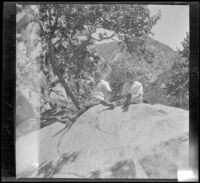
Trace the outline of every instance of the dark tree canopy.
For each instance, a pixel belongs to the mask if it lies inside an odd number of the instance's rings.
[[[167,93],[171,100],[172,105],[176,106],[177,107],[182,107],[188,109],[189,107],[189,61],[189,54],[190,56],[189,47],[189,35],[190,34],[186,33],[186,36],[181,44],[183,48],[182,50],[177,50],[179,54],[179,56],[174,59],[174,63],[171,69],[167,74],[166,72],[167,86]]]

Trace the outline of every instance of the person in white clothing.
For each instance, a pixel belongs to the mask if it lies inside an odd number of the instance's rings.
[[[143,87],[141,83],[137,81],[134,80],[135,76],[136,75],[132,72],[127,72],[127,81],[123,86],[121,95],[121,99],[117,102],[117,105],[121,105],[121,104],[125,106],[130,104],[134,104],[143,103]]]
[[[94,77],[94,88],[89,99],[85,102],[84,106],[72,117],[70,118],[69,116],[71,122],[75,122],[77,118],[81,115],[91,107],[95,105],[101,104],[108,107],[113,108],[116,106],[108,101],[109,96],[111,92],[112,91],[108,82],[102,79],[102,74],[98,73],[100,72],[95,72]]]

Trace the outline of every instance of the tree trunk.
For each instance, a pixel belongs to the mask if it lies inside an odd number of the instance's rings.
[[[70,89],[68,85],[64,79],[61,73],[60,73],[56,64],[54,61],[54,57],[53,59],[52,54],[54,54],[54,51],[52,47],[51,43],[49,43],[49,56],[50,62],[55,72],[58,77],[59,80],[64,88],[67,95],[68,96],[69,96],[76,108],[76,109],[80,109],[79,104],[78,106],[78,101],[75,97],[71,90]]]

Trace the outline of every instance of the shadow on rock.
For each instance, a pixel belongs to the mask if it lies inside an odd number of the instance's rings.
[[[70,124],[68,119],[67,116],[73,114],[73,111],[64,106],[60,106],[62,107],[57,107],[53,109],[46,110],[45,112],[41,113],[39,117],[31,118],[27,120],[22,122],[17,126],[16,130],[16,134],[17,138],[26,135],[30,134],[30,133],[40,129],[57,122],[63,123],[66,125]]]
[[[123,112],[128,112],[129,108],[129,105],[124,105],[126,106],[122,106]]]
[[[100,175],[101,171],[100,170],[96,170],[89,173],[91,174],[90,178],[94,179],[101,178]]]
[[[176,163],[175,163],[168,157],[161,152],[155,152],[157,153],[152,153],[146,156],[142,159],[141,158],[140,162],[143,168],[147,174],[149,178],[175,178],[177,175],[177,167]]]
[[[71,115],[72,113],[72,111],[66,107],[62,106],[63,107],[59,107],[49,110],[48,110],[41,114],[41,119],[40,117],[41,122],[41,126],[40,127],[42,128],[52,124],[56,122],[66,123],[68,122],[67,117],[67,115]]]
[[[69,163],[73,163],[77,158],[79,154],[78,152],[74,152],[70,154],[64,153],[59,159],[48,162],[47,161],[43,162],[40,166],[37,166],[33,164],[30,164],[26,169],[21,172],[18,173],[17,176],[19,179],[20,177],[27,178],[41,177],[46,178],[51,178],[55,175],[53,174],[59,173],[63,166]]]
[[[101,178],[135,178],[136,176],[136,170],[134,162],[131,160],[126,160],[122,161],[119,161],[117,162],[112,166],[106,170],[101,172],[100,170],[97,170],[90,173],[92,175],[89,177],[94,179]]]
[[[23,178],[29,178],[33,177],[37,174],[38,168],[38,166],[33,164],[29,164],[31,165],[27,165],[29,166],[27,167],[21,172],[17,173],[16,177],[18,178],[22,177]]]
[[[45,178],[49,178],[53,177],[56,173],[59,173],[63,166],[69,163],[73,163],[77,158],[79,154],[78,152],[74,152],[70,154],[68,154],[66,153],[62,155],[59,159],[55,161],[56,160],[48,162],[40,166],[38,173],[38,176],[41,176]]]
[[[111,178],[135,178],[136,176],[136,174],[135,165],[133,161],[124,160],[126,161],[120,161],[118,162],[110,168],[111,174]]]

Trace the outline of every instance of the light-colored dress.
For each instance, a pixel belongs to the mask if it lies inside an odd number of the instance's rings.
[[[133,103],[142,103],[143,101],[143,87],[141,83],[137,81],[136,81],[132,84],[128,82],[124,84],[122,91],[122,96],[125,96],[129,94],[132,94],[131,101]]]
[[[89,98],[96,98],[102,100],[106,100],[108,95],[108,93],[110,93],[112,91],[108,82],[104,80],[100,80],[97,84],[92,93],[91,92],[91,97]]]

